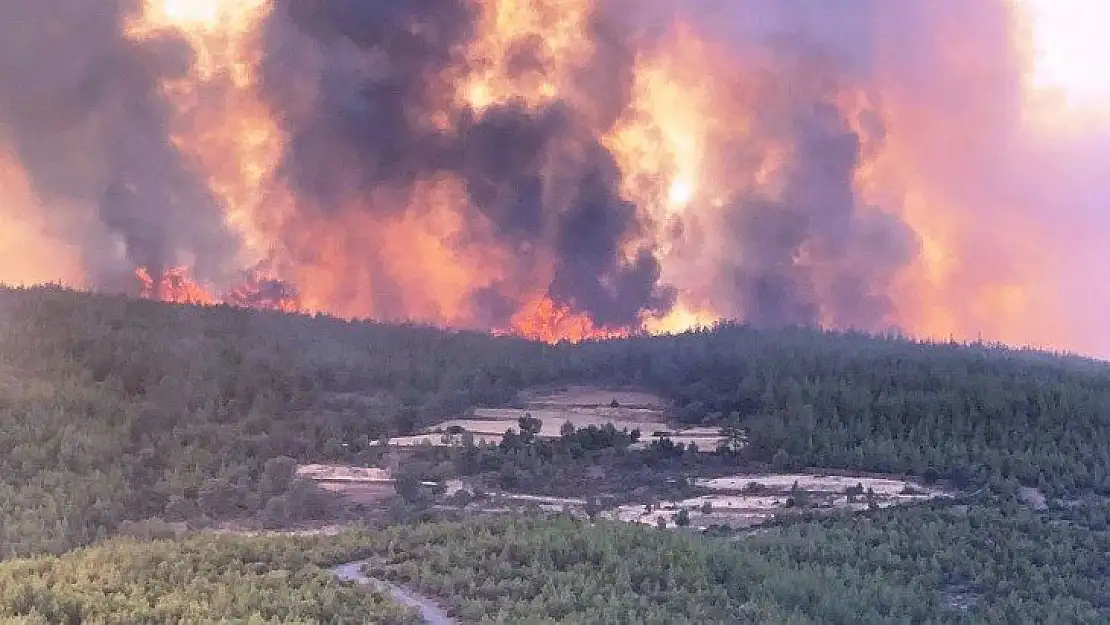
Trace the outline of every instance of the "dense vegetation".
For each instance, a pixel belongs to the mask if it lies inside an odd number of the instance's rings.
[[[368,558],[367,572],[437,596],[462,622],[669,623],[819,623],[1104,622],[1110,615],[1110,530],[1107,505],[1040,515],[1026,511],[937,505],[812,520],[794,519],[736,542],[639,526],[586,523],[569,519],[510,518],[394,527],[331,538],[236,538],[201,536],[173,543],[118,542],[56,558],[41,558],[0,564],[0,617],[37,614],[50,623],[72,618],[134,623],[225,618],[300,622],[354,621],[401,622],[402,616],[373,593],[345,588],[315,566]]]
[[[410,503],[427,504],[431,502],[428,489],[415,486],[429,481],[442,483],[463,476],[480,490],[522,491],[533,494],[561,497],[602,497],[612,503],[644,499],[686,498],[698,492],[689,479],[694,473],[704,476],[714,472],[729,473],[737,470],[737,455],[724,449],[712,455],[698,453],[696,445],[687,446],[667,438],[655,439],[645,446],[633,448],[643,434],[638,430],[618,429],[610,423],[600,427],[593,425],[577,428],[570,422],[564,422],[559,438],[538,437],[543,422],[526,413],[495,443],[475,443],[472,434],[453,435],[446,446],[421,445],[409,450],[404,463],[395,471],[399,494]],[[468,498],[451,497],[451,504],[465,504]]]
[[[235,622],[257,625],[268,623],[352,623],[415,624],[421,621],[378,593],[340,583],[333,575],[315,566],[293,544],[281,545],[271,541],[238,541],[210,537],[177,543],[117,541],[103,546],[81,550],[59,557],[16,560],[0,564],[0,621],[30,625],[53,623],[108,623],[145,624]]]
[[[511,623],[538,616],[572,622],[623,623],[740,622],[780,623],[949,622],[984,619],[994,622],[1095,622],[1110,616],[1107,507],[1042,517],[1023,512],[938,506],[788,523],[731,543],[636,526],[609,524],[588,527],[576,521],[502,521],[482,524],[430,525],[394,531],[377,572],[450,600],[457,613],[469,621],[499,617]]]
[[[806,465],[911,473],[1012,489],[1021,482],[1061,498],[1110,493],[1110,378],[1103,364],[975,346],[923,345],[901,340],[795,330],[764,332],[736,326],[678,336],[550,347],[508,338],[232,309],[181,307],[47,289],[0,291],[0,515],[0,556],[44,550],[58,552],[114,532],[121,521],[158,516],[170,521],[259,516],[275,524],[318,513],[328,503],[308,486],[290,478],[292,461],[333,459],[374,462],[383,450],[372,442],[402,434],[469,407],[510,402],[519,389],[539,384],[580,381],[634,385],[656,390],[673,401],[678,418],[689,423],[734,423],[748,432],[746,458],[792,468]]]
[[[730,609],[772,622],[848,622],[931,614],[949,599],[990,620],[1006,620],[1020,609],[1042,621],[1081,621],[1107,615],[1106,496],[1110,494],[1110,369],[1100,363],[980,345],[942,345],[805,330],[760,331],[734,325],[678,336],[553,346],[478,334],[231,309],[182,307],[47,289],[0,291],[0,558],[66,551],[120,533],[161,533],[167,526],[134,522],[154,518],[184,526],[248,517],[271,527],[331,513],[332,500],[292,474],[298,461],[380,462],[390,439],[478,405],[508,404],[523,387],[581,382],[652,389],[671,401],[677,421],[724,426],[747,436],[743,452],[712,457],[719,466],[764,463],[786,470],[810,466],[902,473],[947,480],[992,498],[963,509],[944,506],[793,523],[723,549],[713,542],[639,528],[602,527],[586,530],[570,522],[432,526],[394,530],[393,547],[375,547],[390,577],[459,598],[453,606],[460,614],[517,617],[529,610],[567,620],[600,618],[619,608],[646,620],[710,620]],[[630,452],[631,437],[618,431],[572,432],[552,443],[515,435],[497,447],[438,458],[457,473],[493,472],[502,486],[564,483],[568,468],[603,463],[621,471],[660,472],[681,467],[694,456],[669,449]],[[1038,487],[1050,497],[1050,510],[1034,513],[1011,508],[1018,485]],[[560,544],[588,541],[573,551],[600,567],[596,573],[560,570]],[[80,567],[104,556],[94,549],[55,560],[21,561],[9,567]],[[633,587],[620,568],[605,568],[613,552],[627,553],[643,583]],[[290,601],[321,581],[305,571],[286,581]],[[280,602],[262,618],[323,618]],[[584,605],[573,589],[610,588],[613,599]],[[82,599],[57,594],[58,584],[48,595],[69,611]],[[482,555],[492,533],[510,550]],[[662,557],[674,583],[649,576]],[[253,613],[260,604],[244,601],[225,617]],[[506,582],[508,565],[528,573],[523,582]],[[522,594],[539,589],[546,593],[529,608]],[[116,550],[185,548],[158,543],[158,547],[103,547]],[[460,543],[456,556],[443,545]]]

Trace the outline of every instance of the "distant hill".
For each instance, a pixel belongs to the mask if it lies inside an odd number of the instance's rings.
[[[219,307],[201,308],[40,288],[0,292],[0,556],[62,551],[118,532],[121,523],[155,517],[182,524],[251,516],[276,525],[313,515],[329,503],[322,493],[292,477],[297,461],[374,462],[382,452],[377,439],[408,433],[474,406],[508,404],[523,388],[577,382],[646,388],[664,396],[678,421],[714,426],[729,423],[748,431],[747,459],[793,468],[808,466],[905,473],[1011,493],[1024,484],[1066,501],[1110,492],[1110,368],[1096,361],[978,345],[922,344],[900,339],[798,329],[765,332],[730,323],[697,333],[556,346],[481,334]]]

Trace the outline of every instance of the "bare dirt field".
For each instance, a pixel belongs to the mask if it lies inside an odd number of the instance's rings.
[[[297,477],[307,478],[319,482],[366,483],[393,483],[393,477],[387,469],[372,467],[359,467],[344,465],[307,464],[298,466],[296,473]]]
[[[381,468],[338,465],[309,464],[299,466],[296,472],[296,476],[313,480],[320,488],[339,495],[352,504],[365,506],[383,503],[395,495],[394,481],[389,471]]]
[[[569,386],[557,389],[523,391],[519,398],[528,405],[537,407],[550,406],[562,408],[569,407],[585,407],[608,406],[614,401],[624,408],[651,410],[662,412],[667,406],[665,400],[651,393],[623,390],[609,390],[586,386]]]
[[[824,475],[819,473],[750,473],[724,477],[698,478],[692,482],[705,494],[676,500],[648,497],[645,501],[620,505],[602,498],[593,502],[601,518],[623,522],[675,527],[680,513],[688,518],[690,526],[698,529],[719,526],[741,529],[756,527],[780,515],[816,510],[854,510],[910,504],[953,495],[951,491],[889,476]],[[353,504],[380,506],[396,496],[392,477],[387,469],[333,465],[303,465],[298,470],[298,475],[312,479],[323,488],[340,495]],[[555,513],[568,513],[584,517],[592,502],[580,497],[556,497],[520,492],[490,492],[480,501],[467,500],[466,509],[481,513],[509,513],[530,508]],[[449,503],[436,508],[455,509],[450,500],[460,491],[480,491],[465,480],[453,479],[444,484],[440,501]]]
[[[225,524],[219,527],[209,530],[211,533],[218,534],[251,537],[268,537],[277,536],[300,537],[323,536],[335,536],[358,526],[351,524],[330,524],[299,528],[272,530],[260,530],[247,528],[233,524]]]
[[[417,447],[422,445],[439,446],[463,446],[463,438],[461,434],[448,434],[443,431],[409,436],[390,438],[388,444],[399,447]],[[504,428],[499,434],[488,434],[474,433],[473,438],[475,444],[496,444],[501,441],[504,433]],[[506,430],[510,426],[506,425]]]
[[[735,528],[751,527],[765,522],[781,514],[791,514],[814,509],[835,510],[839,509],[864,510],[872,506],[883,507],[908,504],[951,495],[948,491],[890,477],[884,478],[868,476],[834,476],[810,474],[745,474],[728,477],[696,480],[696,485],[711,490],[710,494],[672,502],[660,502],[650,507],[646,504],[624,505],[607,512],[605,516],[614,520],[657,525],[661,523],[673,526],[680,511],[685,510],[693,527],[705,528],[711,525],[723,525]]]
[[[865,475],[836,475],[813,473],[755,473],[692,479],[693,490],[676,491],[667,487],[649,489],[628,497],[607,492],[594,493],[607,501],[588,501],[576,492],[547,494],[571,494],[571,498],[550,497],[531,493],[494,492],[483,498],[453,497],[463,490],[475,494],[483,490],[461,480],[451,480],[436,498],[436,507],[452,508],[454,501],[465,501],[466,510],[487,513],[531,508],[585,515],[587,508],[601,517],[618,521],[673,526],[679,516],[693,527],[726,526],[739,529],[757,526],[777,516],[809,510],[856,510],[914,503],[952,494],[939,488],[908,482],[893,476]],[[564,423],[569,422],[578,428],[611,424],[620,429],[640,429],[642,439],[635,447],[647,447],[655,439],[666,437],[676,443],[695,444],[700,451],[714,451],[723,440],[718,428],[701,427],[676,429],[668,425],[666,401],[644,392],[574,386],[521,393],[515,408],[475,408],[464,417],[444,421],[417,435],[390,440],[390,445],[460,445],[466,432],[478,443],[498,443],[506,430],[519,428],[518,420],[527,414],[542,421],[540,437],[557,438]],[[387,469],[323,465],[303,465],[297,473],[365,508],[383,503],[395,495],[392,475]],[[682,499],[662,499],[661,493],[685,492]]]
[[[475,408],[467,417],[444,421],[414,436],[391,439],[391,443],[400,446],[428,444],[435,445],[456,445],[462,443],[459,432],[466,431],[473,435],[476,443],[497,443],[508,429],[516,429],[520,418],[528,414],[542,422],[541,437],[558,439],[562,426],[569,421],[577,428],[600,427],[610,424],[619,429],[640,430],[642,439],[638,447],[646,447],[654,439],[666,437],[683,444],[695,443],[700,450],[713,451],[721,440],[719,428],[671,428],[666,421],[666,402],[658,396],[639,391],[609,390],[585,386],[572,386],[563,388],[520,393],[520,408]]]
[[[744,474],[727,477],[694,480],[698,487],[708,490],[707,494],[675,500],[657,498],[653,500],[622,505],[607,504],[605,496],[595,502],[600,518],[623,522],[675,527],[677,516],[684,510],[692,528],[705,529],[713,525],[741,529],[756,527],[780,515],[801,513],[806,511],[865,510],[869,508],[911,504],[955,494],[946,490],[892,477],[860,476],[837,476],[785,473],[781,474]],[[506,513],[530,508],[585,517],[589,503],[587,499],[558,497],[512,492],[492,492],[485,500],[467,505],[473,512]],[[469,484],[454,479],[449,486],[450,492],[471,488]]]

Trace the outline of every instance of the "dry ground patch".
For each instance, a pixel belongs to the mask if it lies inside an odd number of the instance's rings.
[[[520,400],[530,406],[580,407],[609,406],[615,401],[623,408],[646,410],[664,411],[668,403],[659,396],[646,392],[623,390],[614,390],[578,385],[555,389],[523,391],[520,395]]]
[[[569,422],[576,428],[601,427],[610,424],[619,429],[639,430],[642,437],[638,447],[646,447],[654,439],[666,437],[683,444],[695,443],[700,450],[713,451],[721,441],[720,428],[673,428],[667,425],[667,403],[661,397],[640,391],[613,390],[584,386],[572,386],[564,388],[522,392],[520,396],[520,408],[475,408],[465,417],[448,420],[428,428],[416,435],[391,439],[391,443],[399,446],[428,445],[460,445],[463,431],[470,433],[476,443],[497,443],[508,429],[516,430],[520,419],[527,415],[540,420],[542,425],[539,436],[551,439],[558,438],[565,423]]]
[[[309,479],[315,482],[319,488],[339,495],[352,504],[370,505],[384,502],[390,499],[396,494],[393,477],[387,469],[341,465],[308,464],[298,466],[296,473],[298,477]]]
[[[615,520],[656,525],[663,523],[673,527],[680,512],[685,510],[693,527],[704,528],[715,525],[743,528],[761,524],[781,514],[791,514],[814,509],[835,510],[839,509],[864,510],[872,506],[884,507],[919,502],[953,494],[945,490],[891,477],[822,475],[808,474],[744,474],[727,477],[695,480],[695,484],[712,492],[708,494],[677,501],[622,505],[605,513],[606,517]]]
[[[670,500],[657,498],[642,502],[619,505],[605,504],[603,499],[594,501],[602,518],[623,522],[675,527],[680,514],[687,516],[691,527],[704,529],[714,525],[742,529],[758,526],[780,515],[815,510],[864,510],[870,507],[884,507],[909,504],[954,495],[948,490],[894,477],[807,474],[797,473],[751,473],[723,477],[699,478],[692,481],[704,494],[682,499]],[[297,475],[313,480],[322,488],[341,495],[351,503],[382,504],[396,495],[390,471],[380,468],[314,464],[298,467]],[[535,508],[550,512],[568,512],[584,517],[591,502],[583,498],[554,497],[523,492],[492,492],[479,501],[468,500],[466,507],[476,512],[493,513]],[[441,501],[449,502],[460,491],[475,492],[481,490],[464,480],[454,479],[444,484]]]

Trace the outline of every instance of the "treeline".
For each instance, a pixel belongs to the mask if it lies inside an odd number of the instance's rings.
[[[562,383],[644,387],[671,399],[676,417],[685,423],[729,424],[746,432],[749,445],[738,461],[909,473],[1008,490],[1024,483],[1066,500],[1093,493],[1110,494],[1110,374],[1103,364],[981,346],[934,345],[805,330],[761,331],[734,325],[672,337],[640,337],[612,342],[551,346],[481,334],[234,309],[174,306],[44,288],[0,291],[0,505],[0,557],[42,551],[58,552],[115,533],[123,521],[155,517],[184,523],[250,517],[275,525],[317,515],[329,504],[326,496],[288,476],[294,462],[330,460],[375,463],[386,448],[378,443],[479,405],[508,404],[523,387]],[[526,465],[538,457],[530,448],[511,454]]]
[[[659,498],[692,496],[695,491],[689,478],[695,472],[735,470],[736,456],[730,453],[712,455],[699,453],[695,445],[676,444],[668,438],[654,439],[647,445],[638,429],[617,428],[611,423],[576,428],[571,422],[564,422],[558,438],[541,438],[542,421],[526,413],[512,428],[508,428],[499,442],[476,442],[472,434],[446,432],[448,446],[423,445],[409,448],[404,462],[395,472],[398,493],[409,503],[430,504],[434,489],[420,488],[419,483],[444,482],[464,476],[477,488],[479,498],[483,489],[514,491],[559,497],[603,497],[612,503],[646,497]],[[451,503],[465,505],[470,496],[463,494],[451,498]]]
[[[390,527],[327,538],[251,538],[199,536],[173,543],[120,541],[58,557],[0,563],[0,618],[22,616],[25,622],[195,622],[222,618],[253,622],[410,622],[373,592],[344,587],[319,568],[350,560],[368,560],[367,573],[435,597],[462,622],[595,623],[932,623],[1100,623],[1110,618],[1110,576],[1106,576],[1109,508],[1103,505],[1039,514],[1017,509],[936,505],[812,519],[794,518],[737,542],[635,525],[584,522],[572,519],[507,518]]]
[[[546,346],[512,339],[493,339],[479,334],[257,314],[268,335],[301,355],[302,374],[310,377],[318,399],[336,406],[317,436],[347,444],[348,454],[368,450],[368,442],[384,431],[403,435],[471,406],[509,403],[519,390],[536,385],[566,383],[637,387],[657,392],[672,402],[675,419],[691,425],[736,425],[746,431],[749,444],[745,459],[777,464],[786,469],[810,466],[934,476],[968,486],[1025,484],[1059,497],[1089,492],[1110,493],[1110,367],[1090,360],[984,345],[926,344],[901,339],[797,329],[761,331],[740,325],[722,325],[710,331],[573,345]]]

